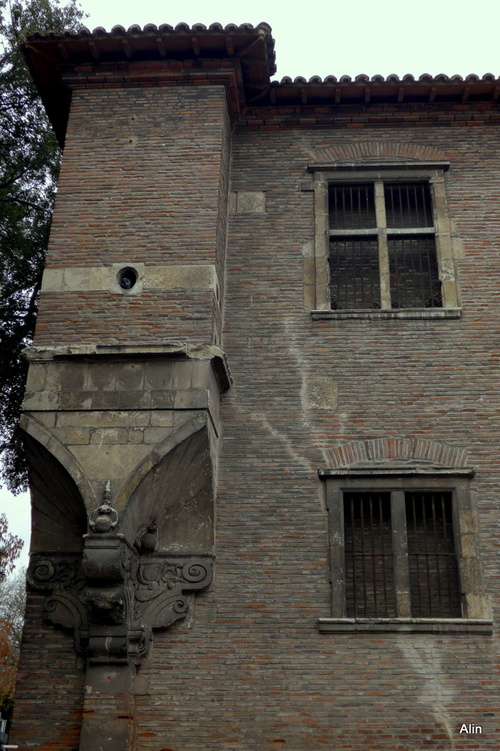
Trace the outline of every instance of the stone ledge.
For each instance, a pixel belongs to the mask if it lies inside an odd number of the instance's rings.
[[[42,292],[109,292],[115,294],[137,295],[149,290],[186,289],[215,291],[217,287],[217,278],[215,266],[210,264],[175,265],[147,266],[143,263],[126,258],[122,262],[98,267],[62,267],[46,268],[43,275]],[[131,267],[135,269],[138,275],[138,283],[130,289],[122,289],[118,282],[118,275],[121,269]]]
[[[232,380],[225,352],[215,345],[202,345],[190,344],[184,341],[171,341],[161,344],[148,344],[140,345],[128,343],[99,345],[95,344],[85,345],[30,346],[23,351],[23,355],[29,363],[40,363],[56,361],[67,361],[84,360],[88,361],[105,360],[148,360],[158,358],[183,358],[194,360],[205,360],[210,361],[221,393],[231,388]]]
[[[319,633],[366,632],[414,632],[437,633],[478,633],[491,634],[493,630],[492,619],[464,619],[414,618],[375,619],[367,618],[319,618],[318,623]]]
[[[414,476],[418,475],[427,476],[454,476],[473,477],[476,470],[472,467],[449,467],[423,466],[403,465],[395,462],[390,464],[382,465],[373,464],[365,466],[340,467],[335,469],[319,469],[318,473],[320,477],[351,477],[404,476]]]
[[[373,320],[401,319],[412,320],[440,320],[457,319],[461,318],[462,308],[407,308],[405,309],[369,309],[365,310],[355,309],[319,310],[315,310],[311,311],[312,320],[325,320],[329,319],[336,320],[350,319]]]

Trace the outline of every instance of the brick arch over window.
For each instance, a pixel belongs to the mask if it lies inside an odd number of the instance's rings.
[[[344,467],[363,466],[385,463],[424,464],[452,468],[461,468],[467,466],[468,455],[465,450],[434,440],[389,437],[385,438],[348,442],[325,452],[325,459],[328,467],[332,469]]]
[[[441,161],[448,158],[443,152],[433,147],[421,144],[395,141],[363,141],[361,142],[352,142],[310,152],[310,161],[314,163],[348,162],[357,161],[368,161],[372,159],[394,159],[424,161]]]

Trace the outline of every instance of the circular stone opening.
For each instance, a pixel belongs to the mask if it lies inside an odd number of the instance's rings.
[[[125,290],[129,290],[133,288],[137,281],[138,277],[138,273],[134,268],[130,267],[125,267],[119,271],[117,276],[118,282],[121,288]]]

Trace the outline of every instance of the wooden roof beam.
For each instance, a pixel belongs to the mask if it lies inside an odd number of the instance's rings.
[[[250,52],[253,48],[253,47],[261,42],[261,38],[260,36],[255,39],[245,48],[239,51],[237,54],[238,57],[242,57],[250,53]]]
[[[88,43],[90,51],[94,59],[98,60],[99,58],[99,52],[97,46],[95,42],[91,40],[90,39]]]
[[[68,54],[66,46],[63,42],[59,42],[61,43],[58,43],[58,47],[61,57],[66,60],[68,59]]]
[[[156,39],[157,47],[161,57],[166,57],[166,50],[163,38],[161,36],[157,36]]]
[[[127,58],[131,58],[132,56],[132,51],[128,39],[122,39],[122,47],[124,51]]]

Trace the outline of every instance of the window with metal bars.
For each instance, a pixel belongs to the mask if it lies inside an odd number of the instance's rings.
[[[461,610],[457,560],[454,546],[452,504],[452,492],[441,491],[405,491],[343,492],[344,537],[345,613],[348,618],[387,618],[402,617],[425,618],[460,618]]]
[[[441,284],[439,280],[431,192],[429,182],[395,182],[376,180],[368,183],[344,184],[329,184],[329,254],[331,307],[335,309],[442,307]]]

